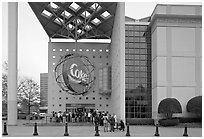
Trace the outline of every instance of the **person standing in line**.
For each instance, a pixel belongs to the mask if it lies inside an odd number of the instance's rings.
[[[115,122],[114,115],[112,115],[110,119],[110,124],[111,128],[110,132],[114,132],[114,128]]]
[[[86,111],[84,114],[85,120],[84,118],[85,121],[83,122],[87,122],[88,120],[88,113]]]
[[[118,129],[117,117],[115,113],[114,116],[115,123],[114,128],[117,129]]]
[[[108,132],[108,117],[106,113],[103,115],[103,122],[104,128],[104,132]]]
[[[67,110],[65,114],[65,118],[66,120],[64,121],[69,122],[68,118],[69,120],[69,114]]]
[[[91,114],[92,113],[88,112],[88,122],[90,122],[91,118]]]
[[[70,110],[69,115],[69,122],[72,122],[72,112]]]
[[[63,120],[62,121],[64,124],[66,121],[66,112],[63,112],[62,117]]]
[[[108,131],[111,132],[111,124],[110,126],[111,118],[111,114],[108,114],[108,121],[107,119],[108,123]]]
[[[72,112],[72,123],[76,122],[75,121],[75,114],[76,113]]]
[[[125,125],[123,121],[121,119],[120,122],[120,126],[119,130],[122,131],[124,131],[125,127]]]

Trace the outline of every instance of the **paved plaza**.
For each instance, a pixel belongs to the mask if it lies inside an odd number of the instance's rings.
[[[7,129],[8,133],[8,137],[32,137],[33,135],[34,130],[33,126],[26,126],[22,124],[18,124],[18,126],[8,126]],[[65,128],[64,126],[38,126],[37,130],[39,135],[37,136],[42,137],[62,137],[64,136]],[[73,125],[68,127],[68,132],[70,137],[95,137],[95,135],[94,126],[73,126]],[[154,137],[155,131],[155,126],[149,126],[146,125],[142,126],[130,126],[130,136],[133,137]],[[159,127],[159,131],[160,137],[183,137],[184,129],[185,128],[167,127]],[[105,132],[103,131],[103,127],[99,127],[99,133],[101,137],[125,137],[127,131],[125,130],[124,132],[116,130],[115,132]],[[188,136],[191,137],[202,137],[202,128],[188,128]],[[2,127],[2,133],[3,131],[3,125]]]

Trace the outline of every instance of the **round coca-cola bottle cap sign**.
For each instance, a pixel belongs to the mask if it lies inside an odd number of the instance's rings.
[[[71,94],[75,95],[79,95],[88,93],[89,90],[93,88],[93,86],[95,79],[94,73],[95,69],[94,65],[91,63],[87,56],[80,55],[75,53],[67,54],[62,57],[61,58],[55,68],[55,77],[58,84],[63,90]]]

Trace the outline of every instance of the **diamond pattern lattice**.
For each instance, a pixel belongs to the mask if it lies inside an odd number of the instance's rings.
[[[75,40],[84,39],[110,39],[111,37],[114,20],[115,12],[116,12],[117,2],[29,2],[29,4],[35,14],[46,32],[48,34],[49,38],[65,38],[69,39],[71,38]]]

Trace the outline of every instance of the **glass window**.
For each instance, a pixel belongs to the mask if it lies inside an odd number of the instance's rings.
[[[151,33],[151,29],[149,29],[147,33],[146,29],[147,31],[147,26],[133,25],[126,25],[126,36],[125,57],[125,66],[126,64],[125,71],[126,69],[125,76],[126,97],[125,100],[125,107],[126,115],[125,113],[126,118],[151,118]]]

